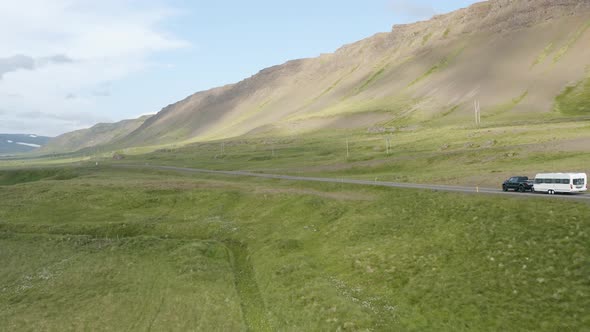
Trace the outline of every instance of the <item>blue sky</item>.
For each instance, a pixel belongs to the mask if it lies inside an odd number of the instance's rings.
[[[157,111],[195,92],[238,81],[257,73],[261,69],[296,58],[311,57],[334,51],[341,46],[381,32],[390,31],[393,24],[409,23],[470,5],[476,1],[433,1],[385,0],[359,1],[316,1],[304,0],[285,2],[262,0],[243,1],[119,0],[22,0],[0,4],[0,94],[0,132],[55,135],[76,129],[88,127],[98,122],[115,121]]]

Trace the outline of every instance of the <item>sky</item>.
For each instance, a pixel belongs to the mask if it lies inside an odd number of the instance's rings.
[[[410,23],[468,6],[477,1],[469,0],[444,1],[426,0],[369,0],[363,1],[341,0],[309,0],[287,1],[255,0],[245,1],[151,0],[19,0],[0,2],[0,133],[21,133],[54,136],[70,131],[89,127],[100,122],[113,122],[153,113],[196,92],[239,81],[255,74],[260,70],[292,59],[314,57],[334,51],[343,45],[366,38],[376,33],[390,31],[394,24]]]

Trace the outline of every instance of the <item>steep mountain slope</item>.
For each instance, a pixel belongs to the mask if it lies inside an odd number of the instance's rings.
[[[33,151],[46,144],[50,139],[51,137],[39,136],[32,134],[0,134],[0,155],[4,155],[17,153],[21,153]]]
[[[124,137],[135,130],[152,116],[150,115],[144,116],[137,119],[125,120],[115,123],[101,123],[89,128],[67,133],[52,139],[44,146],[37,151],[41,153],[62,152],[69,152],[76,151],[81,149],[105,144]]]
[[[154,145],[186,141],[203,141],[247,135],[299,134],[322,129],[337,129],[403,127],[473,126],[473,102],[480,101],[483,126],[561,121],[590,117],[590,85],[590,0],[489,0],[448,14],[436,16],[427,21],[394,26],[391,32],[379,34],[341,48],[332,54],[324,54],[316,58],[296,60],[262,70],[257,74],[238,83],[196,93],[179,102],[168,106],[151,118],[111,125],[101,124],[89,130],[70,133],[54,139],[44,151],[73,150],[101,144],[117,147]]]
[[[391,126],[408,126],[471,125],[474,99],[481,101],[483,125],[528,121],[543,121],[573,116],[571,112],[555,110],[555,100],[569,85],[574,86],[587,77],[590,63],[590,0],[568,0],[490,0],[449,14],[437,16],[428,21],[394,27],[391,33],[381,33],[317,58],[297,60],[263,70],[256,75],[236,84],[197,93],[180,102],[167,107],[118,143],[124,145],[142,145],[187,140],[202,140],[223,138],[252,133],[302,132],[324,128],[346,128],[376,125]],[[577,112],[576,116],[590,115],[585,111]]]

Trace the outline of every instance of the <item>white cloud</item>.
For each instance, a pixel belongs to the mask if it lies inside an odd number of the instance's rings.
[[[60,64],[69,63],[73,62],[73,60],[64,55],[55,55],[47,57],[38,58],[36,59],[32,57],[23,55],[17,55],[5,58],[0,58],[0,79],[7,73],[22,70],[34,70],[41,67],[53,64]]]
[[[16,1],[0,1],[0,93],[0,104],[5,111],[0,113],[0,131],[21,132],[25,131],[43,134],[55,134],[87,126],[97,119],[108,119],[113,116],[97,108],[97,99],[108,97],[110,93],[104,86],[144,70],[153,63],[150,57],[159,52],[169,51],[188,46],[186,42],[169,35],[159,27],[161,23],[177,14],[175,10],[151,1],[117,0],[88,1],[84,0],[20,0]],[[19,114],[31,114],[31,112],[46,114],[49,120],[44,123],[38,118],[24,120]],[[41,124],[40,130],[34,128]]]

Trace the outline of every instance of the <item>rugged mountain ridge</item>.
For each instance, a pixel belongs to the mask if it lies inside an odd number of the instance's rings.
[[[564,112],[554,112],[556,99],[566,87],[587,79],[590,63],[590,34],[590,0],[490,0],[447,14],[435,16],[431,20],[393,27],[391,32],[382,33],[342,47],[332,54],[324,54],[316,58],[296,60],[262,70],[257,74],[238,83],[197,93],[167,107],[126,135],[108,142],[120,146],[149,145],[185,141],[221,139],[247,134],[274,134],[298,133],[329,128],[344,129],[378,126],[463,126],[471,123],[473,100],[480,100],[485,124],[497,124],[534,119],[552,119],[573,116]]]

